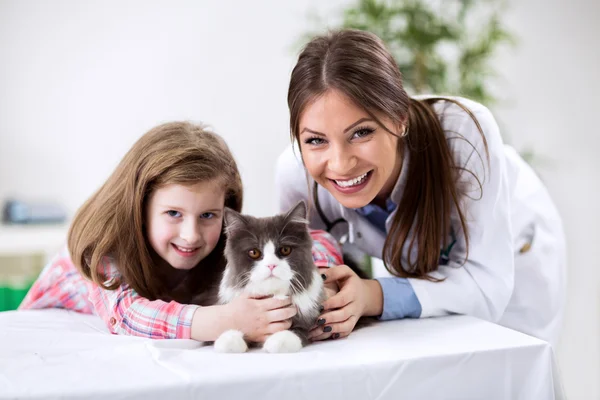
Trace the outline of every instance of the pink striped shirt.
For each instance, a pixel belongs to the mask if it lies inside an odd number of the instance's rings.
[[[139,295],[125,283],[114,290],[104,289],[82,276],[74,265],[66,247],[48,263],[20,305],[19,309],[63,308],[89,314],[96,314],[102,319],[113,334],[119,334],[161,339],[175,338],[182,339],[189,339],[191,334],[191,324],[194,313],[199,306],[159,300],[151,301]],[[313,259],[316,266],[329,267],[343,263],[341,250],[336,240],[325,231],[311,231],[313,242]],[[101,272],[108,280],[121,277],[117,267],[110,258],[106,257],[102,260]]]

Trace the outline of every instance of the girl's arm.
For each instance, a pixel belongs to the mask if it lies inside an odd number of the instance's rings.
[[[91,282],[87,281],[90,299],[96,312],[105,322],[112,333],[160,339],[192,339],[200,341],[215,341],[223,331],[231,329],[241,330],[250,341],[263,342],[270,334],[290,328],[290,319],[298,312],[289,299],[257,299],[241,296],[227,304],[204,307],[181,304],[174,301],[167,302],[160,300],[152,301],[142,297],[126,285],[122,285],[115,290],[106,290]],[[103,265],[103,276],[115,278],[119,276],[115,266],[107,259]]]
[[[128,335],[159,339],[191,339],[193,317],[199,306],[181,304],[174,301],[168,302],[160,300],[149,300],[141,296],[131,288],[124,284],[114,290],[107,290],[90,281],[86,281],[89,293],[89,298],[97,315],[103,319],[110,331],[114,334]],[[105,263],[105,271],[115,268],[110,263]],[[109,275],[115,277],[116,269]]]

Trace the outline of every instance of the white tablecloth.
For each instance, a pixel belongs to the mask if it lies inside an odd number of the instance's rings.
[[[563,395],[557,374],[551,347],[545,342],[475,318],[460,316],[414,320],[379,322],[356,331],[346,339],[314,343],[295,354],[267,354],[258,349],[245,354],[218,354],[210,347],[188,340],[153,340],[109,334],[98,317],[60,310],[0,312],[0,398],[38,399],[65,398],[106,399],[258,399],[262,400],[305,399],[401,399],[563,399]]]

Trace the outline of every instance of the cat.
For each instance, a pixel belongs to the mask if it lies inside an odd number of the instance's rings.
[[[324,284],[312,257],[312,239],[308,230],[307,209],[305,202],[301,201],[288,212],[271,217],[258,218],[241,214],[227,207],[224,214],[226,239],[225,249],[226,265],[218,292],[219,303],[226,304],[245,291],[256,297],[273,296],[280,298],[290,297],[299,312],[293,317],[291,330],[281,331],[270,336],[263,345],[263,349],[270,353],[297,352],[308,343],[308,331],[314,327],[320,313],[320,306],[325,297]],[[229,330],[220,335],[213,345],[218,352],[245,352],[249,348],[241,331]]]

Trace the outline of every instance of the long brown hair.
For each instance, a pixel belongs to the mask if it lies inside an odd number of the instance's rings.
[[[447,238],[451,230],[451,212],[454,207],[458,212],[461,228],[454,233],[464,235],[468,252],[468,234],[464,214],[461,208],[461,192],[457,180],[462,167],[456,166],[441,123],[432,106],[436,102],[442,100],[456,103],[473,119],[482,136],[487,152],[487,144],[479,123],[468,109],[455,100],[437,97],[420,101],[409,97],[403,88],[401,73],[395,61],[381,40],[372,33],[355,30],[342,30],[314,38],[304,48],[291,75],[288,96],[292,140],[299,140],[299,122],[305,107],[328,90],[338,90],[361,107],[390,134],[397,135],[383,125],[375,114],[383,114],[397,126],[405,126],[408,134],[399,137],[397,152],[400,157],[409,156],[406,185],[383,248],[383,258],[387,269],[396,276],[421,278],[435,280],[428,274],[438,268],[441,246],[446,247]],[[408,244],[408,265],[403,265],[402,257],[404,245]],[[416,248],[416,260],[411,257]]]
[[[153,260],[153,252],[146,236],[144,219],[146,204],[151,194],[159,188],[172,183],[188,184],[219,179],[225,189],[225,206],[241,211],[243,196],[241,179],[235,160],[222,138],[203,127],[186,122],[173,122],[160,125],[150,130],[139,139],[126,154],[110,177],[83,205],[76,214],[68,233],[68,247],[73,261],[83,275],[106,289],[114,289],[122,283],[126,283],[142,296],[152,300],[161,297],[166,291],[165,284],[157,276]],[[105,256],[110,256],[115,262],[122,277],[121,281],[108,281],[99,267]],[[213,253],[219,252],[204,259],[213,262],[223,257],[223,234]]]

